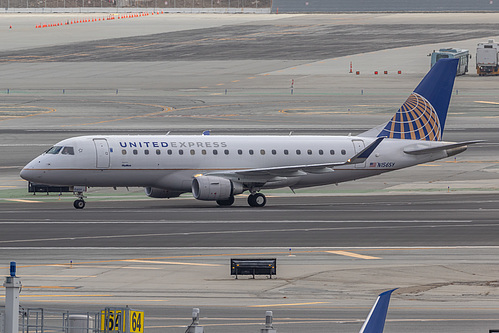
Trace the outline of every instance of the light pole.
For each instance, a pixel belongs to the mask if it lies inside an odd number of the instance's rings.
[[[10,276],[7,276],[3,285],[5,288],[6,295],[5,296],[5,321],[4,323],[5,333],[18,333],[19,329],[19,296],[22,285],[19,277],[16,277],[16,262],[10,262]]]

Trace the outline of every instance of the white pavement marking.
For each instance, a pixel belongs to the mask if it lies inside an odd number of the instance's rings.
[[[295,232],[328,231],[351,230],[355,230],[396,229],[415,229],[426,228],[429,226],[423,225],[412,225],[410,226],[377,226],[341,227],[319,228],[302,228],[280,229],[243,230],[208,231],[192,232],[160,233],[134,234],[118,235],[103,235],[93,236],[67,237],[28,239],[6,240],[0,241],[0,244],[27,242],[53,241],[70,240],[105,239],[115,239],[147,237],[170,236],[183,236],[206,235],[240,234],[260,233]],[[499,226],[499,222],[488,224],[479,224],[468,222],[470,224],[447,224],[439,225],[437,224],[431,225],[431,228],[469,228]]]

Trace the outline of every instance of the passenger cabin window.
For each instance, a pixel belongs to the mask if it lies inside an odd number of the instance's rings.
[[[144,150],[144,154],[147,155],[149,155],[149,150]]]
[[[335,155],[335,151],[334,150],[330,150],[330,155]]]
[[[250,156],[251,155],[255,154],[254,153],[254,152],[251,148],[249,151]]]
[[[206,155],[207,153],[208,152],[204,149],[201,151],[202,155]]]
[[[191,155],[195,155],[195,150],[191,149],[190,152]]]
[[[307,152],[308,155],[312,155],[312,150],[310,149],[308,149]]]
[[[127,150],[123,149],[122,151],[122,155],[126,155],[127,154]]]
[[[219,152],[215,149],[214,151],[213,149],[213,155],[217,155],[218,153]]]
[[[156,152],[157,155],[160,155],[161,154],[161,150],[159,149],[157,149]]]
[[[170,149],[168,149],[167,152],[168,155],[172,155],[173,151]]]
[[[239,156],[240,155],[244,154],[243,153],[243,152],[240,148],[238,151]]]
[[[344,155],[346,155],[346,150],[342,149],[344,150],[341,150],[341,154]]]
[[[182,149],[179,149],[178,153],[179,151],[179,155],[183,155],[183,153],[184,153]]]
[[[272,152],[273,155],[276,155],[277,153],[275,149],[273,149]]]
[[[134,149],[133,152],[134,155],[137,155],[138,154],[138,150]]]
[[[58,154],[61,150],[64,147],[60,146],[54,146],[52,147],[45,152],[48,154]]]
[[[265,155],[265,150],[263,149],[261,149],[260,152],[261,155]]]
[[[296,150],[296,154],[299,155],[301,154],[301,150]]]
[[[289,153],[289,152],[286,148],[284,151],[285,156],[286,155],[290,154]]]
[[[325,152],[321,149],[317,152],[319,152],[319,155],[323,155],[324,153]]]
[[[74,149],[73,147],[69,147],[67,146],[63,148],[61,154],[66,155],[74,155]]]
[[[224,150],[224,154],[227,155],[229,155],[229,150],[225,149],[227,150]]]

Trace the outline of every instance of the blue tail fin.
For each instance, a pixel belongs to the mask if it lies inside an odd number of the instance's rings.
[[[457,69],[459,59],[440,59],[432,68],[423,79],[406,101],[378,135],[378,137],[386,137],[390,138],[432,141],[441,141],[442,137],[448,109]]]
[[[389,303],[391,294],[395,289],[383,292],[379,295],[375,303],[362,327],[359,333],[381,333],[383,332]]]

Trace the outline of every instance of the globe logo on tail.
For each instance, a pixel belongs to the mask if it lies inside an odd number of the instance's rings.
[[[397,112],[380,133],[377,137],[385,137],[399,139],[421,140],[430,141],[440,141],[442,133],[439,118],[435,110],[429,101],[417,93],[413,92]]]

